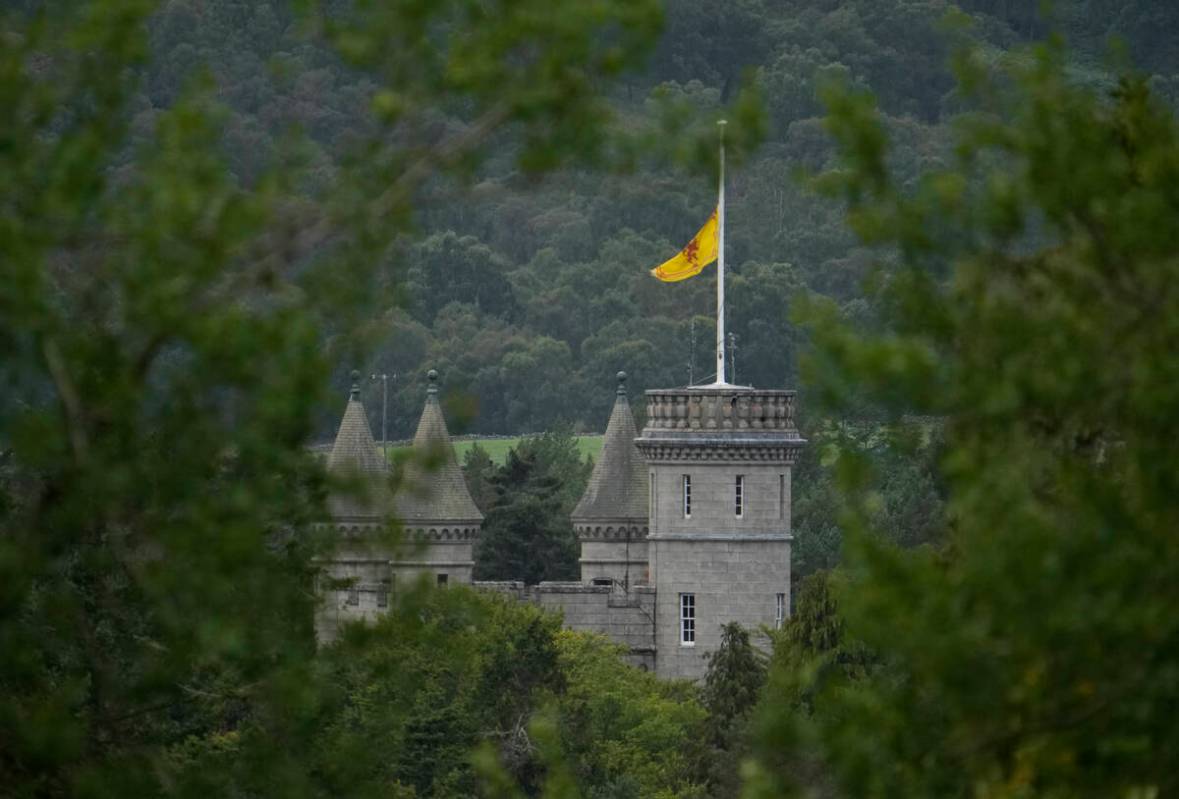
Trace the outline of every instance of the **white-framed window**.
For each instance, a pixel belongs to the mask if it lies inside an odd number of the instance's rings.
[[[388,607],[388,598],[390,583],[382,581],[377,587],[376,600],[376,606],[383,609]]]
[[[738,519],[743,517],[744,503],[744,475],[736,475],[734,488],[735,492],[734,496],[735,502],[735,515]]]
[[[774,629],[782,629],[786,618],[786,593],[777,593],[775,596],[776,600],[775,619]]]
[[[694,646],[696,637],[696,615],[695,596],[691,593],[680,593],[680,602],[681,646]]]
[[[348,588],[347,593],[346,604],[349,606],[359,606],[360,596],[359,588],[355,585]]]
[[[684,518],[690,518],[692,509],[691,506],[691,476],[685,473],[682,477],[682,489],[683,511]]]

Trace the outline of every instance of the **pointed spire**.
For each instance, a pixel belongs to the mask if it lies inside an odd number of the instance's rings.
[[[340,473],[345,471],[384,474],[386,470],[386,466],[374,440],[364,407],[359,398],[359,372],[353,370],[352,375],[352,384],[349,397],[341,423],[328,460],[328,471]]]
[[[588,483],[586,490],[572,514],[575,523],[593,520],[631,520],[646,525],[648,518],[648,476],[646,466],[634,443],[637,433],[625,386],[627,375],[621,371],[617,373],[618,386],[615,403],[604,435],[603,446]]]
[[[407,522],[479,522],[484,518],[471,497],[455,453],[438,398],[438,373],[432,369],[426,374],[429,382],[425,404],[413,442],[415,460],[407,468],[404,482],[395,499],[396,516]]]
[[[352,384],[343,417],[327,462],[328,471],[338,477],[353,478],[360,476],[372,480],[367,499],[349,495],[337,495],[332,497],[329,504],[333,517],[380,517],[384,515],[383,502],[387,465],[375,443],[364,407],[359,398],[359,371],[351,372]]]

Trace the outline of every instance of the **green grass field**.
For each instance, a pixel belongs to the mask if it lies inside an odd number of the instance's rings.
[[[467,450],[477,443],[485,450],[495,463],[503,463],[508,455],[508,451],[520,442],[520,437],[514,438],[474,438],[474,440],[458,441],[454,442],[454,452],[459,458],[459,463],[463,463],[461,459],[467,455]],[[601,435],[597,436],[578,436],[578,448],[581,452],[581,458],[590,455],[597,461],[601,448]],[[389,451],[389,457],[393,458],[397,451],[404,448],[399,447]]]
[[[520,438],[489,438],[487,439],[465,440],[455,441],[454,445],[459,462],[462,463],[466,453],[476,441],[486,451],[495,463],[501,464],[505,461],[508,451],[519,443]],[[590,455],[596,460],[601,449],[603,439],[602,435],[585,435],[577,437],[579,450],[582,456]]]

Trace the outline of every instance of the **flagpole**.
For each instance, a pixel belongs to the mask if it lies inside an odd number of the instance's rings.
[[[720,144],[718,208],[718,238],[717,283],[716,369],[716,385],[726,385],[724,352],[725,342],[724,260],[725,256],[725,162],[724,135],[726,120],[718,120]]]

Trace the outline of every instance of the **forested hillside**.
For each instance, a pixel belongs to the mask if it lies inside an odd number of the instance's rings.
[[[22,797],[774,797],[1159,797],[1179,794],[1179,537],[1179,358],[1179,45],[1179,12],[1170,0],[1055,2],[1050,20],[1008,0],[828,0],[666,4],[645,0],[301,0],[293,5],[245,0],[15,0],[0,12],[0,552],[0,794]],[[425,365],[442,370],[452,424],[485,431],[533,430],[498,467],[479,447],[465,453],[466,476],[486,515],[476,568],[485,577],[565,578],[578,567],[569,513],[590,471],[575,442],[576,427],[600,427],[618,367],[632,374],[631,390],[708,378],[712,288],[708,278],[662,286],[645,273],[689,237],[713,204],[714,118],[731,121],[730,314],[739,335],[738,381],[800,387],[807,448],[792,473],[793,605],[775,631],[726,626],[700,685],[658,680],[622,663],[620,649],[532,607],[428,580],[374,591],[381,621],[345,626],[335,644],[318,646],[313,629],[332,494],[358,486],[324,470],[306,444],[336,423],[346,369],[395,373],[393,435],[404,435],[421,407]],[[379,561],[403,542],[391,528],[371,537]]]
[[[367,361],[336,365],[341,387],[348,369],[395,374],[390,405],[391,437],[410,435],[422,398],[424,369],[438,368],[454,404],[456,422],[477,433],[539,432],[564,421],[592,431],[602,428],[612,398],[611,375],[627,369],[635,392],[710,377],[714,286],[711,269],[695,280],[665,286],[646,273],[690,238],[715,204],[712,153],[676,142],[681,151],[637,161],[608,153],[612,174],[567,169],[538,182],[519,172],[507,149],[461,181],[435,181],[425,188],[415,231],[387,250],[384,309],[367,327]],[[1147,74],[1162,96],[1179,99],[1179,46],[1169,34],[1179,23],[1179,6],[1155,0],[1064,0],[1046,20],[1032,3],[972,0],[954,5],[943,0],[743,0],[723,3],[671,0],[665,7],[665,27],[642,72],[625,77],[609,94],[623,128],[639,135],[657,117],[686,104],[706,119],[730,113],[742,90],[760,99],[763,114],[735,114],[736,166],[730,172],[728,221],[730,329],[737,334],[737,380],[762,387],[799,387],[798,354],[807,334],[790,316],[798,298],[810,292],[834,299],[851,318],[870,325],[875,312],[861,285],[879,256],[861,249],[843,221],[840,203],[819,199],[798,176],[834,165],[817,86],[839,79],[876,93],[894,145],[893,165],[902,184],[943,161],[948,145],[947,120],[959,107],[949,63],[952,45],[966,36],[994,54],[1058,30],[1073,46],[1077,80],[1103,85],[1111,35],[1121,38],[1124,59]],[[375,86],[305,35],[283,2],[232,0],[172,0],[153,18],[151,58],[135,124],[143,130],[206,69],[229,111],[224,119],[225,148],[238,181],[255,181],[293,130],[306,134],[312,173],[330,174],[363,128]],[[434,135],[461,130],[467,125],[463,108],[438,107],[427,122]],[[367,387],[370,414],[379,411],[379,386]],[[333,420],[325,417],[320,435],[329,435]]]

